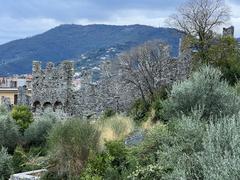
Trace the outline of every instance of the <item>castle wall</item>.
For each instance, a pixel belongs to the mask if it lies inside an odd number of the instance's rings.
[[[48,63],[45,70],[41,70],[41,63],[34,60],[33,64],[33,68],[32,91],[32,104],[33,108],[36,108],[36,106],[43,108],[41,109],[50,108],[48,107],[56,108],[56,106],[62,106],[63,110],[67,109],[70,99],[70,92],[74,70],[73,67],[73,62],[69,61],[63,61],[59,66],[55,67],[53,63]]]
[[[32,106],[34,111],[41,112],[46,109],[50,109],[56,112],[56,109],[60,109],[70,115],[74,115],[87,117],[98,116],[105,110],[109,108],[119,111],[124,111],[128,109],[136,99],[140,97],[140,94],[137,88],[130,84],[123,83],[121,72],[118,67],[114,67],[112,63],[104,62],[101,67],[102,69],[102,76],[100,81],[96,83],[91,82],[91,72],[82,72],[81,86],[79,90],[74,90],[72,83],[74,72],[73,62],[67,61],[62,62],[59,66],[55,67],[52,63],[48,63],[46,69],[42,70],[40,62],[34,61],[33,64],[32,97]],[[167,62],[162,62],[165,64],[161,70],[161,77],[159,77],[159,86],[162,85],[172,84],[173,82],[187,78],[190,70],[190,59],[191,61],[190,53],[185,52],[177,59],[173,59],[169,58],[164,60]]]

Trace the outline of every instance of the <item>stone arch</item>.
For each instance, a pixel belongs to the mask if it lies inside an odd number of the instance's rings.
[[[41,103],[39,101],[35,101],[33,104],[33,112],[41,111]]]
[[[63,106],[62,102],[58,101],[57,100],[54,104],[53,108],[54,112],[59,111],[63,111]]]
[[[52,104],[49,102],[45,102],[43,105],[43,110],[46,111],[52,111],[53,109]]]

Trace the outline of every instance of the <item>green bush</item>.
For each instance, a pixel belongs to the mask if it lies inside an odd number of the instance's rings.
[[[111,163],[113,159],[113,157],[108,154],[110,153],[104,152],[103,153],[97,154],[92,153],[89,158],[85,168],[82,173],[81,175],[81,179],[85,180],[90,179],[88,180],[97,179],[103,179],[104,175],[105,177],[106,169],[107,169],[111,167]]]
[[[152,120],[155,122],[160,120],[161,121],[167,121],[164,118],[164,110],[163,105],[164,99],[165,101],[168,97],[168,93],[167,93],[170,88],[168,87],[162,87],[156,92],[155,93],[154,98],[152,102],[152,108],[153,108],[155,112],[154,116]]]
[[[144,121],[146,121],[149,114],[150,103],[146,105],[142,99],[137,99],[139,100],[136,100],[131,108],[130,113],[133,118],[134,121],[138,124],[139,124]]]
[[[116,113],[113,109],[109,108],[105,110],[103,114],[103,118],[106,118],[114,116]]]
[[[165,114],[164,109],[163,100],[160,98],[156,98],[154,102],[152,104],[153,109],[155,110],[155,114],[153,118],[154,123],[155,122],[160,120],[161,121],[166,121],[164,118],[164,112]]]
[[[93,179],[110,179],[108,180],[115,179],[126,179],[127,175],[127,170],[129,170],[129,152],[127,148],[125,146],[123,142],[119,141],[111,141],[106,143],[106,150],[103,152],[99,154],[90,156],[89,160],[88,161],[86,167],[81,175],[81,179],[91,179],[90,177],[94,177]]]
[[[213,179],[240,179],[240,134],[239,136],[240,128],[240,115],[234,116],[230,118],[226,117],[219,119],[216,124],[211,123],[207,126],[206,130],[206,134],[203,139],[203,144],[204,150],[200,153],[197,154],[199,162],[203,170],[204,179],[208,180]]]
[[[209,61],[212,65],[221,69],[222,74],[222,78],[228,80],[229,84],[233,85],[239,80],[240,76],[240,51],[236,39],[228,36],[229,37],[221,37],[218,41],[218,42],[211,46],[208,50],[208,55]]]
[[[157,99],[166,100],[168,97],[168,91],[169,91],[171,87],[166,85],[167,86],[162,86],[157,90],[155,91],[153,97],[152,101],[156,101],[154,100]]]
[[[99,133],[92,124],[86,121],[76,118],[67,120],[63,123],[59,124],[54,127],[50,133],[49,137],[50,157],[50,164],[51,168],[49,170],[56,173],[59,177],[63,177],[72,178],[79,175],[84,167],[89,155],[90,151],[94,151],[98,148]]]
[[[41,168],[46,167],[47,157],[40,156],[40,152],[37,153],[35,149],[34,150],[30,149],[27,153],[26,150],[19,146],[15,149],[13,156],[12,157],[13,166],[14,168],[14,172],[17,173],[21,172],[30,171],[38,169],[43,169]]]
[[[234,88],[239,96],[240,94],[240,81],[239,81],[235,84]]]
[[[46,138],[49,132],[57,121],[56,118],[49,115],[45,115],[38,118],[25,130],[24,135],[24,139],[27,146],[44,146],[46,143]]]
[[[235,91],[228,85],[226,81],[221,81],[221,76],[222,76],[221,72],[217,69],[213,68],[209,66],[204,66],[198,71],[192,74],[190,78],[182,82],[175,83],[173,86],[168,99],[164,102],[165,118],[169,120],[172,116],[177,115],[182,113],[186,115],[191,114],[192,110],[201,107],[203,108],[202,118],[208,119],[211,116],[231,115],[238,113],[240,106],[240,101],[238,96],[237,96]]]
[[[13,152],[17,144],[20,140],[19,128],[18,127],[16,123],[7,112],[0,114],[0,146],[2,146],[8,148],[8,150],[11,154]]]
[[[0,179],[9,179],[11,174],[13,173],[12,161],[12,157],[7,153],[7,149],[6,149],[2,147],[0,151]]]
[[[151,179],[153,180],[162,179],[163,175],[166,173],[164,169],[160,166],[159,165],[159,164],[152,164],[148,165],[144,167],[136,167],[138,168],[127,177],[127,178],[133,180],[146,180]]]
[[[27,129],[29,126],[33,121],[33,116],[31,111],[28,106],[17,105],[19,106],[14,106],[13,110],[12,111],[12,116],[15,121],[16,119],[16,123],[20,126],[20,131],[23,133],[25,129]]]
[[[196,160],[195,153],[203,150],[202,144],[202,140],[205,130],[204,131],[205,126],[203,122],[199,121],[202,115],[201,111],[194,111],[191,115],[187,116],[183,116],[172,121],[168,124],[158,124],[146,134],[143,144],[135,151],[133,155],[137,156],[139,167],[133,171],[128,175],[131,177],[136,177],[140,178],[144,175],[151,179],[158,179],[161,177],[164,179],[177,179],[180,177],[174,177],[174,175],[179,174],[180,169],[189,179],[194,179],[196,176],[196,174],[202,174],[197,171],[201,168],[192,168],[195,167],[199,167],[199,164]],[[183,169],[177,168],[179,163],[187,169],[181,170]]]
[[[122,168],[126,168],[127,164],[125,164],[127,156],[128,151],[127,150],[123,142],[119,141],[111,141],[106,143],[106,149],[109,154],[113,157],[112,166],[116,168],[120,168],[119,170],[121,171]]]
[[[3,114],[7,114],[8,112],[7,108],[5,106],[1,105],[0,106],[0,114],[2,115]]]
[[[22,172],[24,168],[24,166],[23,168],[25,162],[27,161],[27,157],[26,154],[22,148],[23,147],[17,146],[15,150],[12,158],[13,162],[14,172],[17,173]]]

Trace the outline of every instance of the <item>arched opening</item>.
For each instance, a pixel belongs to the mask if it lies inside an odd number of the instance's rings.
[[[57,112],[61,111],[62,113],[63,109],[63,105],[60,101],[56,101],[54,104],[53,110],[55,111],[53,112]]]
[[[39,101],[35,101],[33,104],[33,112],[40,112],[41,110],[41,103]]]
[[[45,102],[43,105],[43,111],[45,112],[48,111],[46,112],[53,111],[52,104],[49,102]]]

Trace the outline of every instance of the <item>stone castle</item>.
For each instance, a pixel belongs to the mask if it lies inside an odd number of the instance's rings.
[[[136,99],[140,97],[140,94],[137,88],[130,84],[123,82],[123,73],[118,63],[113,63],[117,61],[103,61],[100,67],[101,71],[101,76],[99,81],[95,82],[92,81],[92,71],[81,71],[81,85],[79,89],[74,88],[73,82],[74,74],[74,62],[70,61],[64,61],[60,64],[56,66],[52,62],[47,63],[46,68],[43,69],[40,61],[33,61],[32,72],[32,96],[30,97],[27,93],[26,87],[18,87],[18,104],[26,105],[30,105],[35,113],[42,113],[47,110],[54,111],[59,111],[70,116],[79,116],[86,117],[97,116],[107,109],[112,109],[116,111],[124,111],[128,109]],[[171,58],[169,48],[166,44],[164,50],[163,66],[159,69],[160,73],[160,77],[156,77],[157,87],[171,84],[176,81],[185,79],[189,76],[191,65],[192,50],[183,46],[180,41],[179,57],[175,58]],[[234,33],[234,27],[223,28],[223,36],[229,36],[233,37]],[[9,102],[4,103],[9,105]]]
[[[60,65],[56,66],[50,62],[47,64],[45,69],[42,69],[40,61],[33,61],[32,76],[33,76],[32,83],[32,102],[31,104],[34,112],[43,112],[48,109],[55,111],[60,110],[71,116],[76,115],[86,117],[97,116],[108,108],[117,111],[123,111],[129,108],[135,99],[139,98],[138,90],[130,84],[122,83],[121,70],[118,65],[108,61],[103,62],[101,65],[101,79],[97,82],[92,82],[91,71],[86,71],[82,72],[80,89],[75,90],[72,81],[74,74],[74,63],[71,61],[63,61]],[[190,53],[183,53],[176,59],[170,58],[169,48],[167,48],[166,57],[164,61],[165,66],[161,69],[162,75],[160,81],[159,79],[160,84],[170,84],[177,80],[186,79],[189,73],[191,56]]]
[[[108,62],[103,63],[102,68],[105,73],[102,74],[102,80],[97,83],[91,82],[91,73],[87,71],[83,72],[81,82],[81,88],[77,90],[74,89],[72,82],[73,77],[74,73],[74,63],[71,61],[64,61],[59,65],[55,67],[53,63],[49,62],[46,67],[46,69],[41,69],[41,62],[37,61],[33,61],[33,68],[32,73],[33,77],[32,84],[32,107],[34,112],[43,112],[46,110],[58,111],[62,111],[70,116],[75,115],[87,117],[90,117],[94,115],[97,115],[103,111],[107,108],[113,109],[117,111],[120,110],[119,98],[120,94],[118,91],[117,83],[114,83],[117,81],[116,74],[114,78],[106,69],[110,68],[110,63]],[[128,101],[135,96],[128,97],[127,93],[123,96],[128,99],[122,98],[121,107],[125,106]]]

